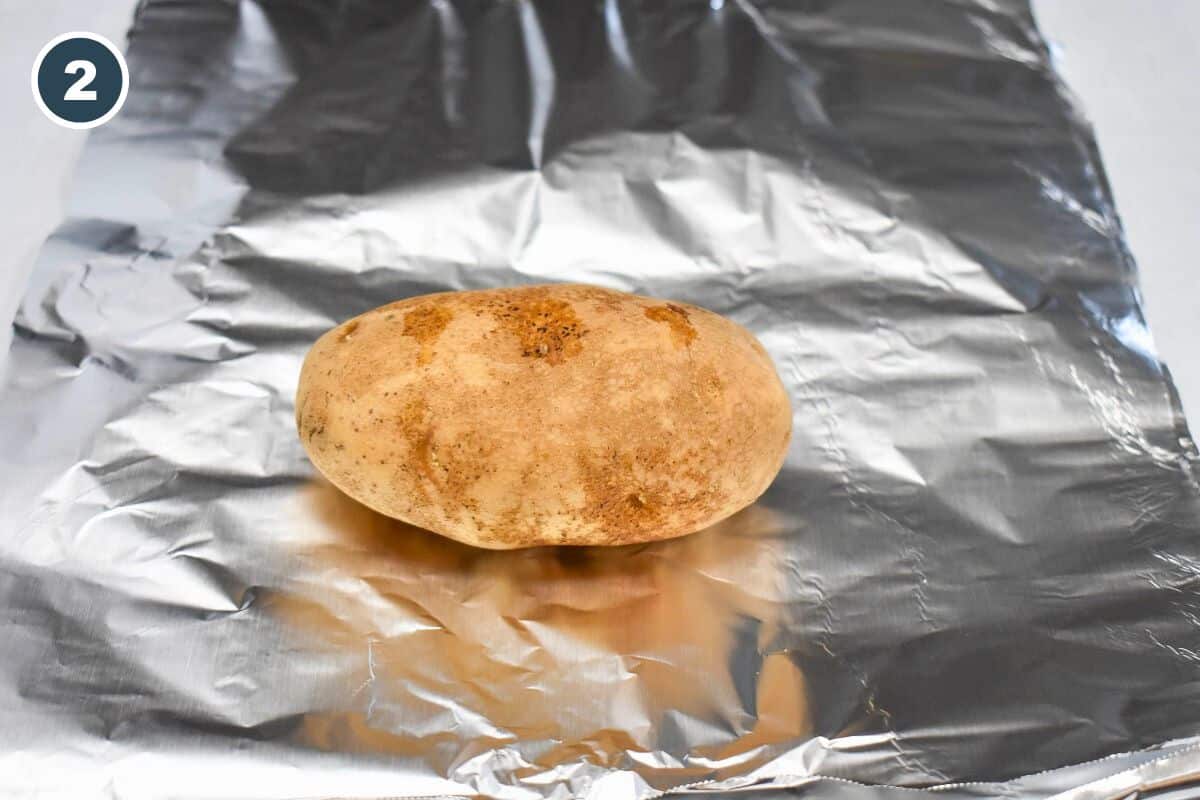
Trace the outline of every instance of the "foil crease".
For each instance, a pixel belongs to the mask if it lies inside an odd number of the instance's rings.
[[[17,317],[0,412],[0,790],[10,798],[653,797],[665,792],[737,797],[901,798],[927,787],[946,797],[1113,799],[1200,780],[1200,497],[1196,450],[1140,312],[1136,278],[1090,131],[1059,82],[1026,3],[1018,0],[764,0],[543,2],[531,0],[147,0],[138,7],[127,54],[134,84],[122,114],[92,135],[74,179],[68,218],[44,247]],[[584,281],[703,305],[751,328],[771,353],[793,398],[796,431],[784,470],[760,503],[715,528],[678,540],[620,549],[478,551],[377,516],[321,482],[296,441],[292,400],[302,355],[317,335],[352,314],[415,293],[551,281]]]

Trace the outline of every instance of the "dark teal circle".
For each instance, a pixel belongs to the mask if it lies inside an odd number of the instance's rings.
[[[125,78],[117,59],[107,47],[98,41],[82,37],[74,37],[59,42],[47,52],[38,69],[36,81],[37,90],[46,108],[59,119],[75,123],[89,123],[101,118],[113,108],[120,98]],[[68,91],[84,75],[66,72],[67,64],[80,60],[89,62],[95,67],[95,76],[85,88],[96,92],[95,100],[66,99]]]

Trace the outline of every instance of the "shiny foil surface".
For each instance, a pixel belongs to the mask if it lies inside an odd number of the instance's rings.
[[[1197,453],[1140,312],[1136,278],[1090,132],[1057,78],[1026,3],[1015,0],[586,0],[148,0],[139,6],[127,50],[133,85],[121,115],[92,134],[73,181],[68,218],[44,247],[17,317],[0,414],[0,795],[21,798],[650,798],[666,792],[761,798],[995,797],[1106,800],[1200,781],[1200,516]],[[373,514],[319,479],[295,435],[293,395],[306,348],[336,322],[386,302],[424,292],[556,281],[587,282],[702,305],[752,329],[772,355],[793,399],[795,434],[783,472],[759,503],[717,527],[674,541],[616,549],[475,550]]]

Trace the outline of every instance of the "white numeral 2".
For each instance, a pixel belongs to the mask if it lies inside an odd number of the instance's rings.
[[[96,73],[96,67],[88,60],[74,60],[67,64],[64,71],[67,74],[77,74],[82,73],[81,77],[68,88],[64,96],[64,100],[73,101],[91,101],[97,99],[97,91],[85,88],[94,80]]]

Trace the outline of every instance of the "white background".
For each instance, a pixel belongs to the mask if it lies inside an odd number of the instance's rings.
[[[1200,277],[1200,88],[1200,0],[1033,0],[1042,30],[1056,47],[1059,67],[1097,130],[1100,147],[1132,250],[1140,266],[1145,306],[1159,352],[1172,371],[1194,430],[1200,430]],[[123,44],[135,0],[0,0],[0,108],[5,109],[0,130],[0,244],[0,354],[7,352],[10,320],[38,246],[60,219],[73,165],[87,133],[56,127],[42,116],[31,97],[29,75],[37,51],[53,36],[71,30],[91,30]]]

